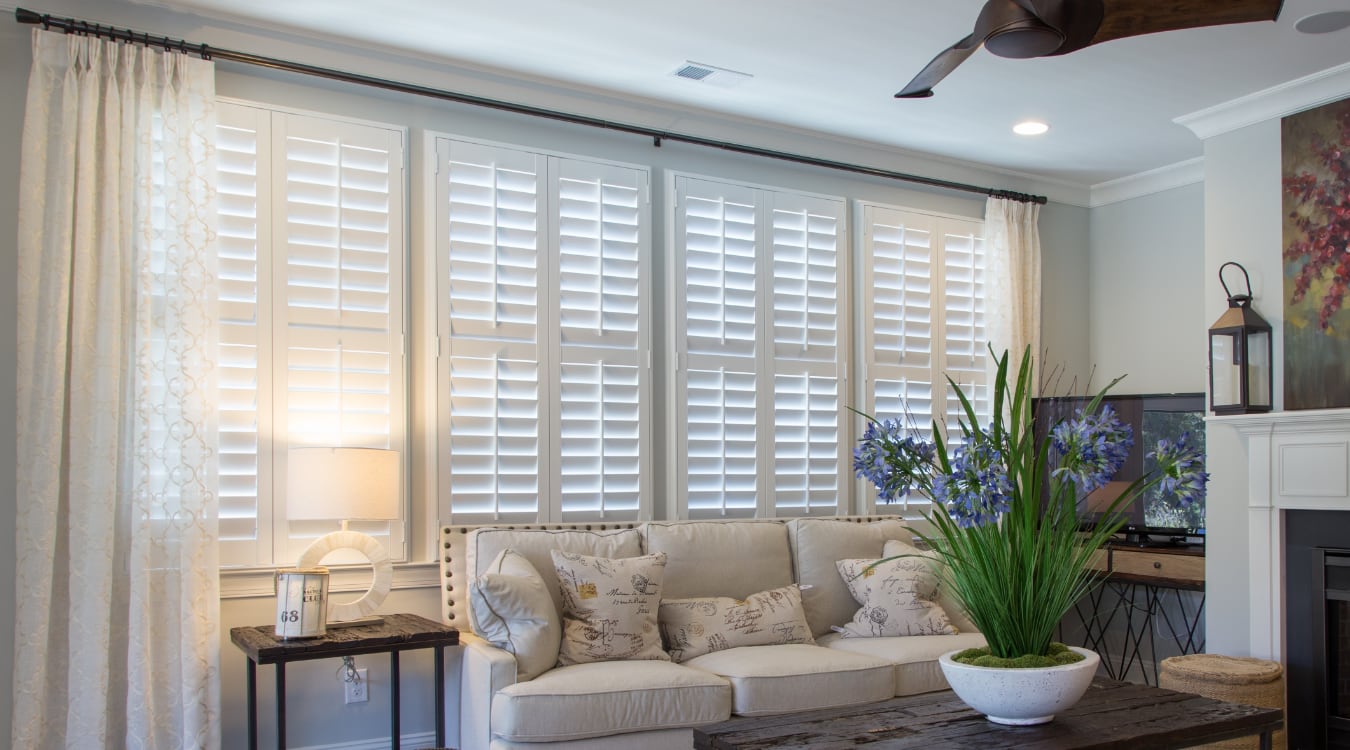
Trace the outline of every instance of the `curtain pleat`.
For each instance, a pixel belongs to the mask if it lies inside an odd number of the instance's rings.
[[[29,748],[214,748],[219,746],[219,637],[212,371],[216,337],[214,242],[214,71],[210,62],[95,39],[36,30],[23,136],[19,231],[17,560],[13,746]]]
[[[1019,370],[1023,354],[1029,349],[1036,362],[1040,362],[1041,292],[1041,250],[1038,226],[1040,208],[1038,204],[991,197],[987,200],[985,221],[986,259],[986,324],[991,346],[995,353],[1009,351],[1009,371],[1014,374]],[[1033,396],[1039,394],[1039,370],[1032,377]]]

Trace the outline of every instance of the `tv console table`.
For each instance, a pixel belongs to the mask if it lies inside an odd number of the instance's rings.
[[[1105,672],[1113,679],[1123,679],[1137,665],[1146,685],[1158,685],[1157,630],[1162,629],[1181,654],[1199,653],[1204,649],[1203,619],[1205,580],[1204,546],[1144,547],[1110,543],[1099,553],[1094,566],[1106,574],[1104,584],[1075,606],[1075,612],[1084,629],[1083,646],[1099,652]],[[1118,622],[1124,625],[1124,643],[1120,653],[1111,653],[1107,639],[1109,629]],[[1189,592],[1199,592],[1198,600]]]

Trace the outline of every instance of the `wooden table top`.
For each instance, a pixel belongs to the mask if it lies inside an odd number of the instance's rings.
[[[960,748],[1039,750],[1163,750],[1252,735],[1282,727],[1282,710],[1239,705],[1153,687],[1100,679],[1095,681],[1079,703],[1047,724],[1028,727],[1001,726],[988,721],[948,691],[898,698],[876,703],[765,717],[739,718],[694,729],[695,750],[755,750],[778,748],[842,749],[862,745],[877,750]]]
[[[294,661],[454,645],[458,643],[459,631],[453,628],[413,614],[381,615],[382,621],[374,624],[328,629],[324,636],[284,639],[275,635],[275,625],[236,627],[230,630],[231,641],[258,664]]]

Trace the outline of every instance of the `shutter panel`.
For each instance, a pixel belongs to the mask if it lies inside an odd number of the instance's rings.
[[[950,375],[970,396],[982,424],[987,422],[991,406],[986,371],[987,353],[984,323],[984,259],[981,222],[921,214],[883,206],[864,204],[863,305],[862,357],[866,371],[863,399],[867,412],[879,418],[899,418],[923,439],[932,440],[932,420],[948,426],[945,437],[960,439],[956,424],[965,414],[945,378]],[[860,482],[867,504],[875,502],[875,490]]]
[[[270,336],[271,267],[264,261],[270,216],[270,144],[267,111],[221,101],[218,106],[217,158],[220,348],[216,373],[218,388],[219,523],[221,564],[225,566],[272,565],[272,508],[270,447],[272,390]]]
[[[650,487],[644,465],[648,450],[646,438],[649,371],[645,361],[649,348],[643,290],[649,285],[644,235],[647,172],[637,169],[565,159],[550,158],[550,183],[555,191],[557,261],[557,366],[548,371],[558,373],[558,423],[552,432],[557,436],[558,491],[550,494],[559,504],[550,514],[564,521],[639,519]]]
[[[277,410],[277,430],[289,438],[289,446],[336,445],[404,450],[404,407],[402,186],[402,133],[398,130],[282,113],[273,113],[272,149],[278,168],[272,177],[279,214],[273,239],[277,353],[285,358],[284,406]],[[291,522],[281,560],[294,560],[313,539],[335,529],[333,522]],[[353,528],[378,538],[397,560],[405,556],[402,523],[354,521]],[[278,453],[277,487],[285,487],[284,454]],[[362,557],[355,555],[332,562],[360,562]]]
[[[676,452],[687,479],[682,510],[690,518],[753,517],[758,510],[760,494],[759,407],[757,402],[759,275],[756,252],[758,226],[757,197],[753,189],[681,177],[677,181],[679,275],[683,288],[676,294],[683,331],[685,421],[678,440],[684,450]]]
[[[843,511],[840,384],[843,372],[841,337],[840,229],[844,216],[843,202],[778,192],[766,194],[772,235],[770,317],[772,323],[773,357],[764,364],[773,374],[773,503],[775,515],[834,514]]]
[[[439,265],[442,269],[441,319],[449,338],[448,373],[441,378],[448,386],[441,399],[448,409],[443,459],[452,523],[527,522],[539,521],[540,477],[549,473],[543,432],[546,417],[540,361],[539,298],[545,283],[539,249],[542,228],[544,158],[535,154],[443,139],[438,141]]]

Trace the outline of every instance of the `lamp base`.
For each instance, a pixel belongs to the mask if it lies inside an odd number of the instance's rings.
[[[349,620],[339,621],[330,621],[325,623],[326,630],[330,630],[361,626],[382,624],[384,621],[384,617],[376,615]]]
[[[353,549],[363,553],[372,564],[374,574],[370,588],[355,601],[344,603],[328,602],[327,617],[337,623],[357,622],[372,615],[390,591],[393,577],[393,566],[387,552],[377,540],[365,534],[348,530],[331,533],[316,540],[303,552],[297,565],[301,568],[315,567],[329,552],[339,549]],[[326,627],[342,627],[334,622],[329,622]]]

